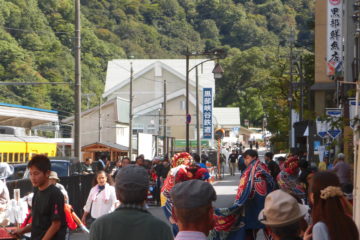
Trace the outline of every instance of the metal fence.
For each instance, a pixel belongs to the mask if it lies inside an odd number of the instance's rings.
[[[92,186],[92,182],[94,178],[93,173],[88,175],[77,175],[66,177],[60,177],[60,183],[64,186],[68,193],[70,203],[73,207],[77,215],[78,215],[80,218],[83,212],[83,208],[86,202],[89,193]],[[21,180],[8,181],[7,184],[8,190],[9,188],[10,197],[13,198],[13,190],[17,188],[20,189],[21,197],[25,196],[29,193],[33,192],[33,187],[29,179],[19,179]]]

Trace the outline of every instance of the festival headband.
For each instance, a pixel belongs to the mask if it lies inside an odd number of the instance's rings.
[[[324,189],[320,191],[320,198],[326,200],[329,198],[334,197],[340,197],[344,195],[340,187],[330,186],[329,186]]]

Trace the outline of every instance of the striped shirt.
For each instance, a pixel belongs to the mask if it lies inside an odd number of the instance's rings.
[[[177,235],[175,239],[176,240],[207,240],[207,238],[205,234],[201,232],[189,231],[180,231]]]

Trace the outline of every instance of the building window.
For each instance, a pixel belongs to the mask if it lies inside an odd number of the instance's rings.
[[[133,135],[137,135],[138,133],[142,133],[145,131],[142,129],[133,129],[132,133],[133,131]]]
[[[149,124],[147,127],[148,130],[155,130],[155,124]]]
[[[143,133],[144,131],[144,125],[140,124],[136,124],[133,126],[132,133],[133,131],[133,135],[137,135],[139,133]]]
[[[167,127],[166,129],[167,129],[166,133],[168,137],[171,136],[171,127]]]
[[[180,110],[185,110],[186,106],[185,101],[180,101]]]
[[[121,127],[116,128],[118,129],[118,135],[120,136],[124,136],[125,134],[125,128]]]

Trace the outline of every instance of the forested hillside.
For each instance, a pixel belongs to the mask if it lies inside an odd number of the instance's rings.
[[[209,50],[215,48],[225,48],[228,53],[228,58],[224,60],[225,77],[217,82],[217,92],[216,105],[221,106],[241,106],[242,115],[247,117],[253,125],[260,124],[264,114],[275,115],[278,107],[286,109],[286,98],[288,79],[285,73],[289,61],[282,57],[288,55],[288,46],[291,29],[295,30],[296,46],[301,51],[307,60],[308,77],[307,81],[311,81],[313,63],[312,56],[314,1],[310,0],[88,0],[81,0],[82,14],[82,49],[83,93],[101,94],[105,77],[107,61],[116,58],[126,58],[130,56],[137,58],[180,58],[187,47],[191,50]],[[23,82],[38,81],[59,82],[68,81],[74,83],[74,56],[73,52],[74,22],[74,0],[0,0],[0,81]],[[71,114],[73,107],[72,99],[73,85],[22,86],[0,86],[0,101],[54,109],[59,110],[62,117]],[[97,97],[93,95],[91,105],[97,104]],[[281,121],[275,124],[287,124]]]

